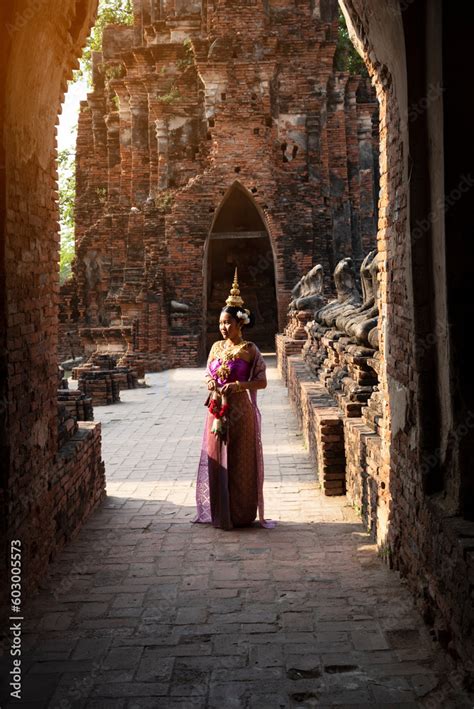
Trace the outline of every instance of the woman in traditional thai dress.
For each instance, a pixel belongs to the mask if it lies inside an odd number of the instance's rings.
[[[263,357],[255,344],[242,338],[242,327],[253,325],[253,318],[249,310],[244,308],[238,284],[236,268],[232,289],[220,316],[219,327],[223,340],[214,343],[208,357],[206,375],[209,394],[206,404],[209,408],[206,419],[197,479],[196,494],[197,514],[193,522],[210,523],[217,528],[228,529],[252,525],[258,514],[260,526],[273,527],[276,523],[264,518],[263,484],[264,470],[261,437],[261,416],[257,404],[257,390],[267,387],[266,367]]]

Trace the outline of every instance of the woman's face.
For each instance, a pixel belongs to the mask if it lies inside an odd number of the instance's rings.
[[[219,328],[223,338],[237,339],[242,335],[237,321],[231,314],[224,312],[220,314]]]

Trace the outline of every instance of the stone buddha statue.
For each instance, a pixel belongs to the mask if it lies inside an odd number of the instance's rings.
[[[314,310],[321,307],[324,300],[322,295],[323,285],[323,269],[321,264],[316,264],[308,273],[304,275],[292,290],[292,294],[293,298],[288,307],[289,312],[305,310]]]
[[[359,321],[353,325],[352,330],[353,334],[357,341],[371,346],[375,349],[378,349],[378,319],[379,315],[378,302],[378,275],[380,264],[380,258],[378,253],[371,262],[369,268],[372,278],[373,304],[366,312],[363,320]]]
[[[324,301],[323,294],[323,267],[318,262],[299,282],[300,286],[297,296],[294,301],[294,310],[315,310],[321,307]]]
[[[379,334],[378,321],[376,325],[368,332],[367,339],[370,346],[374,349],[378,350],[379,348]]]
[[[338,262],[334,272],[334,279],[337,295],[336,299],[331,301],[320,309],[315,314],[315,320],[322,325],[333,327],[335,326],[337,317],[352,312],[361,302],[360,294],[357,288],[352,259],[347,257]]]
[[[373,329],[377,330],[378,318],[378,304],[377,300],[378,284],[379,258],[376,250],[372,250],[365,258],[361,267],[361,279],[364,296],[364,300],[363,304],[345,317],[341,317],[337,319],[337,326],[359,343],[366,346],[371,344],[369,340],[369,334]],[[372,340],[376,343],[375,348],[378,348],[378,335],[376,331],[372,335]]]
[[[300,297],[302,288],[306,274],[300,278],[300,279],[296,284],[291,291],[292,298],[288,306],[288,314],[296,312],[296,300]]]
[[[339,315],[336,320],[336,327],[350,336],[354,334],[351,329],[358,321],[366,319],[368,314],[374,306],[375,302],[375,295],[373,285],[373,280],[370,268],[372,262],[376,255],[376,250],[372,250],[366,256],[361,264],[360,275],[362,290],[362,304],[354,307],[352,311]]]

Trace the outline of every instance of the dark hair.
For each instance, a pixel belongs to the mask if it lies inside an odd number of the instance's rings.
[[[246,310],[243,308],[232,306],[224,306],[221,311],[221,313],[226,313],[230,314],[233,318],[239,322],[240,320],[237,315],[238,311],[242,311]],[[255,316],[250,312],[249,314],[250,322],[246,324],[242,324],[242,327],[250,328],[254,326],[255,320]]]

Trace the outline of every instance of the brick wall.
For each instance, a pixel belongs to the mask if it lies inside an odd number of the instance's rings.
[[[412,270],[413,259],[422,257],[427,262],[431,257],[428,251],[421,253],[409,226],[409,199],[413,213],[423,214],[423,197],[415,184],[409,194],[408,155],[412,150],[409,134],[416,130],[407,103],[407,74],[416,75],[415,54],[410,54],[408,60],[400,62],[397,37],[404,38],[402,20],[408,16],[396,13],[398,3],[390,2],[381,24],[391,28],[392,39],[370,28],[367,17],[368,3],[361,0],[343,0],[352,19],[369,69],[374,78],[380,103],[381,179],[378,244],[384,263],[381,273],[379,297],[382,317],[380,333],[381,343],[380,393],[383,416],[380,422],[381,443],[379,452],[368,439],[369,463],[384,486],[377,509],[377,526],[391,564],[406,577],[428,622],[433,625],[438,637],[454,655],[467,660],[473,654],[473,561],[463,541],[467,536],[474,536],[474,524],[460,518],[444,493],[428,494],[424,478],[426,467],[420,442],[425,431],[432,429],[434,409],[420,413],[422,361],[415,358],[417,323],[427,321],[428,314],[415,313],[414,293],[426,292],[426,273],[418,265]],[[436,118],[437,106],[429,102],[426,107],[431,145],[443,140],[441,123]],[[437,64],[442,46],[435,44],[426,53]],[[433,389],[446,386],[434,376],[428,386]],[[435,285],[440,299],[446,285],[442,279]],[[418,167],[430,174],[435,163]],[[418,20],[418,29],[429,20],[426,16]],[[420,95],[429,95],[429,85]],[[420,42],[418,30],[413,42]],[[450,464],[447,459],[446,464],[448,478]],[[435,337],[438,347],[442,348],[439,338]]]
[[[362,418],[345,419],[348,494],[359,507],[378,540],[384,557],[405,576],[426,619],[453,655],[467,661],[473,654],[473,558],[469,550],[474,531],[473,522],[461,518],[459,501],[451,500],[449,488],[431,494],[426,485],[427,458],[420,444],[424,433],[433,426],[433,410],[420,411],[423,360],[415,357],[417,331],[426,332],[425,312],[415,312],[415,292],[427,293],[426,275],[418,259],[430,260],[429,250],[423,251],[410,233],[409,204],[415,213],[427,217],[423,210],[423,197],[415,182],[410,193],[408,156],[412,151],[409,134],[414,131],[407,102],[407,72],[417,76],[419,30],[429,17],[421,12],[408,60],[399,50],[406,45],[403,22],[407,20],[407,6],[402,9],[395,0],[379,5],[366,0],[342,0],[343,6],[375,87],[380,105],[380,186],[377,241],[380,263],[378,296],[380,356],[377,368],[378,388],[362,411]],[[442,125],[438,119],[437,106],[429,103],[423,110],[429,114],[419,137],[429,129],[428,147],[443,144]],[[439,68],[441,47],[439,43],[432,45],[426,54]],[[445,479],[457,476],[450,461],[443,458]],[[430,175],[439,156],[433,155],[430,163],[418,167]],[[446,384],[434,375],[430,387],[446,389]],[[441,302],[446,284],[441,279],[437,284],[437,297]],[[442,341],[435,337],[441,361],[445,361]],[[432,450],[437,467],[445,453]],[[429,11],[436,16],[440,6],[433,5]],[[313,353],[319,367],[318,353]]]
[[[5,344],[2,370],[7,382],[7,394],[2,403],[2,474],[0,483],[3,508],[1,514],[5,535],[2,540],[1,596],[3,600],[8,576],[10,539],[20,539],[22,546],[22,579],[25,599],[43,576],[50,558],[80,525],[100,497],[103,481],[100,459],[100,427],[90,429],[77,443],[76,458],[61,459],[58,436],[57,388],[59,245],[55,158],[55,125],[60,103],[66,89],[66,78],[70,76],[93,19],[96,2],[42,2],[30,8],[19,2],[10,2],[8,22],[0,25],[0,45],[9,58],[3,63],[1,144],[6,147],[1,169],[2,202],[7,210],[1,212],[1,272],[5,288],[1,302]],[[60,503],[64,511],[63,519],[57,518]]]
[[[50,557],[54,555],[78,533],[84,521],[105,496],[105,467],[100,455],[101,447],[101,424],[95,422],[79,421],[77,431],[59,450],[57,458],[57,466],[50,480],[48,507],[54,519],[54,535],[51,541]]]
[[[334,399],[318,379],[317,373],[313,372],[301,356],[295,355],[286,357],[286,380],[290,399],[303,432],[304,439],[315,465],[315,475],[319,480],[324,493],[331,496],[344,494],[346,490],[346,473],[343,425],[343,417]]]
[[[150,370],[178,364],[194,365],[201,361],[211,338],[219,335],[206,320],[216,276],[212,268],[209,235],[233,184],[237,182],[258,210],[267,236],[265,252],[249,269],[241,250],[256,248],[249,238],[237,250],[226,241],[230,262],[218,265],[229,289],[234,266],[239,265],[243,297],[254,301],[257,314],[263,286],[273,291],[274,333],[283,325],[291,287],[317,258],[323,263],[328,284],[334,260],[347,253],[360,260],[362,244],[375,235],[374,183],[377,160],[367,165],[367,129],[377,112],[377,101],[368,80],[332,69],[337,39],[337,2],[331,1],[324,20],[316,18],[311,0],[298,3],[284,2],[266,12],[262,3],[216,3],[184,15],[170,6],[137,12],[134,27],[111,27],[105,31],[103,53],[96,58],[93,89],[81,106],[77,150],[76,258],[73,280],[62,287],[64,318],[80,327],[111,327],[137,320],[140,335],[127,359],[138,358]],[[190,313],[176,326],[171,301],[189,303]]]

